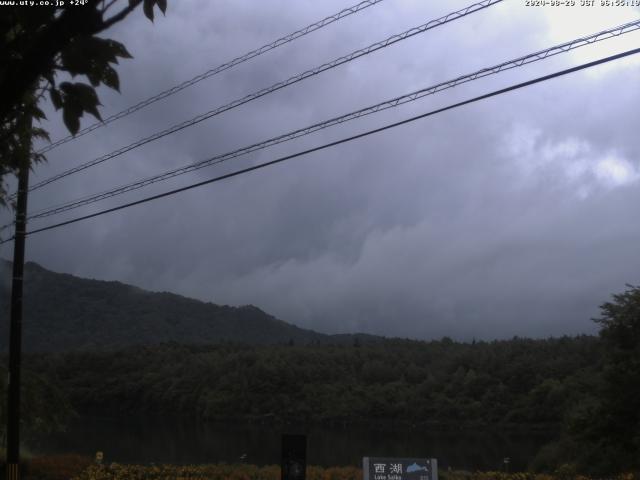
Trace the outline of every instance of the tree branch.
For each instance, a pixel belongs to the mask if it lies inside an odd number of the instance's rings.
[[[103,27],[100,31],[93,33],[99,33],[104,30],[108,28],[114,24],[122,20],[138,6],[144,0],[136,0],[132,2],[131,1],[128,7],[126,7],[116,14],[107,20],[103,22]]]
[[[107,12],[106,11],[116,3],[117,3],[118,0],[112,0],[108,3],[107,3],[105,7],[104,2],[104,0],[103,1],[103,7],[102,12],[103,14]]]

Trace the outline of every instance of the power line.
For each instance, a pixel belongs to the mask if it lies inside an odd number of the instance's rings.
[[[129,115],[154,103],[215,75],[277,48],[315,31],[325,27],[341,19],[361,11],[384,0],[365,0],[353,6],[344,9],[319,21],[244,54],[179,84],[108,117],[100,122],[97,122],[82,129],[74,135],[69,135],[41,149],[38,153],[45,153],[63,144],[78,138],[88,133]]]
[[[115,207],[30,231],[25,234],[29,235],[46,231],[110,213],[193,189],[202,186],[220,181],[306,155],[371,135],[450,110],[519,89],[602,64],[635,54],[640,53],[640,47],[631,50],[550,74],[504,88],[419,115],[329,143],[257,165],[239,170],[207,180],[169,191]],[[12,239],[8,239],[0,243],[4,243]]]
[[[12,233],[10,233],[10,235],[5,241],[1,241],[2,237],[0,235],[0,246],[5,243],[15,238],[15,221],[11,223],[0,227],[0,233],[1,235],[4,230],[9,230],[10,228],[12,229]]]
[[[210,118],[291,85],[361,57],[437,27],[481,10],[504,0],[484,0],[421,25],[392,36],[329,62],[291,77],[284,81],[279,82],[222,106],[144,138],[136,142],[44,180],[37,183],[30,187],[29,191],[33,191],[58,180],[96,165],[123,154],[146,144],[194,125]]]
[[[640,19],[608,29],[588,36],[578,38],[555,46],[489,67],[425,88],[343,115],[336,117],[260,142],[195,163],[184,166],[103,192],[91,195],[53,207],[41,210],[29,216],[28,220],[47,217],[77,208],[138,189],[146,186],[213,165],[275,145],[307,135],[323,129],[343,123],[423,98],[458,85],[514,68],[545,59],[555,55],[569,51],[573,49],[640,29]]]

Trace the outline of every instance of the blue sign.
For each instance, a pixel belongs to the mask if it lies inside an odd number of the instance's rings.
[[[363,474],[364,480],[438,480],[436,459],[413,458],[363,457]]]

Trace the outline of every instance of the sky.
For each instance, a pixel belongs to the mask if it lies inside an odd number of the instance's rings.
[[[90,278],[119,281],[154,291],[168,291],[218,304],[239,305],[252,304],[289,323],[327,333],[359,332],[424,339],[448,336],[459,340],[594,334],[600,305],[631,285],[640,285],[640,139],[636,109],[640,103],[640,54],[439,114],[387,131],[211,185],[28,237],[26,258],[52,270]],[[570,40],[640,18],[640,8],[616,6],[527,6],[525,0],[505,1],[293,85],[33,192],[28,201],[32,212],[197,161]],[[154,24],[138,11],[103,35],[123,42],[135,58],[119,62],[121,93],[99,88],[103,118],[357,2],[342,0],[170,0],[165,18],[157,10]],[[463,1],[385,0],[376,5],[196,85],[136,113],[50,151],[31,176],[31,184],[301,72],[471,4]],[[468,83],[426,98],[80,209],[30,223],[37,228],[277,158],[416,115],[522,81],[640,46],[640,33],[632,33]],[[60,113],[45,105],[48,120],[43,125],[55,140],[67,135]],[[11,245],[0,245],[0,257],[11,259]],[[7,210],[0,212],[2,224],[11,219]],[[94,122],[85,116],[83,127]]]

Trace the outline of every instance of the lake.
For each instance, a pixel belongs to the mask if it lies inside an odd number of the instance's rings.
[[[280,464],[280,443],[282,433],[304,433],[308,435],[308,464],[324,466],[361,465],[363,456],[437,457],[441,469],[489,470],[504,469],[503,458],[510,457],[509,470],[524,470],[543,444],[553,439],[550,433],[499,433],[473,430],[447,431],[383,427],[377,428],[374,423],[369,427],[300,427],[207,423],[183,420],[151,418],[143,419],[116,419],[84,418],[71,424],[67,432],[41,439],[34,450],[44,453],[78,453],[93,456],[96,451],[104,451],[106,462],[147,464],[152,463],[190,464],[219,463],[239,463],[243,454],[246,463],[261,465]]]

